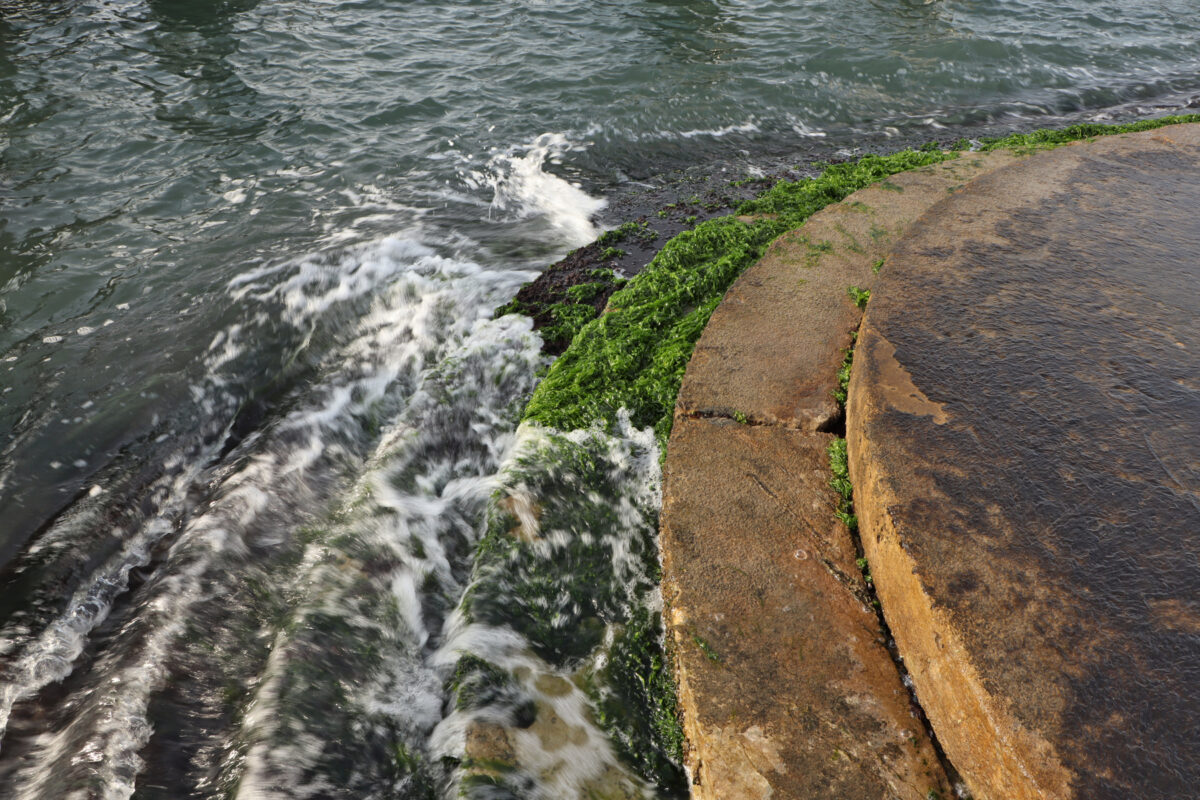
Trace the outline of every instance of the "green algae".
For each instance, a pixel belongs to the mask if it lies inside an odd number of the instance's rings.
[[[866,305],[870,298],[871,293],[870,290],[864,289],[854,285],[847,287],[847,294],[858,309],[865,309]]]
[[[832,242],[826,240],[818,243],[813,243],[806,240],[807,250],[805,257],[805,266],[808,268],[814,268],[819,265],[821,257],[826,254],[832,253],[834,248]]]
[[[1199,114],[1175,115],[1124,124],[1114,125],[1094,123],[1083,123],[1056,129],[1042,129],[1031,132],[981,140],[980,150],[987,151],[999,149],[1010,149],[1023,153],[1049,149],[1074,142],[1101,136],[1135,133],[1159,128],[1170,125],[1188,123],[1200,123],[1200,113]]]
[[[606,662],[602,670],[603,688],[593,680],[588,682],[587,691],[593,702],[597,722],[612,738],[619,752],[641,777],[676,794],[686,795],[686,782],[680,766],[683,759],[684,737],[677,715],[676,689],[669,661],[661,645],[662,622],[659,614],[643,607],[635,610],[608,650]],[[649,716],[639,711],[649,709]]]
[[[835,517],[844,523],[853,532],[857,531],[857,519],[854,513],[853,498],[853,487],[849,476],[847,442],[845,438],[835,438],[830,442],[827,452],[831,474],[829,485],[838,495],[838,506],[835,512]]]
[[[848,394],[849,383],[853,362],[854,345],[857,339],[858,332],[854,330],[851,334],[851,346],[843,351],[844,355],[843,361],[839,368],[838,375],[838,386],[833,390],[833,395],[844,415]]]
[[[651,608],[660,577],[657,554],[657,506],[638,495],[641,479],[631,481],[630,460],[654,464],[654,441],[642,433],[638,444],[616,439],[598,430],[563,432],[532,427],[503,474],[502,486],[489,502],[485,533],[478,546],[473,586],[462,607],[470,620],[511,628],[522,635],[532,652],[561,674],[575,674],[590,701],[596,723],[605,732],[621,760],[642,778],[664,790],[667,797],[687,793],[682,763],[682,731],[676,713],[676,694],[669,659],[664,649],[661,616]],[[472,677],[464,687],[485,686],[502,702],[512,703],[503,695],[503,677],[476,661],[464,667]]]
[[[534,714],[531,700],[523,696],[513,676],[502,668],[474,654],[464,653],[457,661],[454,672],[446,684],[446,692],[453,700],[455,709],[461,711],[471,711],[487,706],[510,710],[519,725],[531,721]]]
[[[610,297],[607,312],[582,326],[565,352],[552,366],[526,407],[525,418],[559,430],[582,429],[600,421],[610,431],[621,408],[627,409],[635,427],[652,426],[664,449],[671,425],[673,406],[686,365],[699,335],[728,287],[747,267],[762,257],[771,241],[799,225],[816,211],[892,174],[947,160],[955,155],[938,152],[903,151],[889,156],[867,156],[857,161],[831,166],[815,178],[781,182],[737,209],[737,215],[756,215],[749,223],[733,215],[708,220],[672,238],[645,269]]]
[[[697,646],[709,661],[719,664],[722,660],[720,655],[710,643],[702,637],[693,633],[692,639],[693,643]]]
[[[586,324],[598,316],[603,298],[626,284],[626,279],[617,276],[612,268],[597,268],[589,271],[588,276],[593,280],[569,286],[556,292],[561,299],[554,302],[545,303],[540,301],[526,302],[517,297],[496,309],[494,316],[498,317],[512,313],[522,314],[532,317],[541,315],[550,319],[539,331],[544,343],[553,352],[566,347]],[[603,258],[621,257],[625,251],[610,247],[603,254]]]
[[[597,239],[597,243],[606,247],[624,242],[630,239],[636,239],[644,243],[648,243],[657,237],[658,233],[649,227],[645,221],[629,221],[612,230],[602,233]]]

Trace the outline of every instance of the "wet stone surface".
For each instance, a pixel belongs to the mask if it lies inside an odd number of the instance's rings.
[[[888,648],[888,636],[873,607],[867,578],[861,575],[853,533],[836,517],[838,498],[830,484],[829,449],[835,434],[817,429],[836,426],[838,374],[862,313],[848,295],[847,286],[871,287],[887,249],[929,208],[980,175],[1015,161],[1013,153],[975,155],[893,176],[813,215],[799,230],[783,236],[729,289],[693,352],[679,393],[665,465],[661,533],[665,622],[673,647],[694,800],[893,798],[916,800],[951,796],[950,782]]]
[[[977,181],[929,213],[894,251],[869,307],[855,359],[849,422],[852,469],[863,540],[886,616],[939,739],[978,797],[1172,798],[1196,796],[1200,778],[1200,443],[1200,128],[1193,125],[1081,144],[1038,155]]]
[[[914,800],[948,796],[948,782],[885,646],[886,636],[872,607],[849,534],[833,515],[838,499],[830,487],[826,452],[832,436],[771,426],[745,425],[727,419],[679,417],[672,430],[664,486],[662,540],[667,633],[672,642],[691,771],[693,800],[816,800],[820,798],[888,798]]]
[[[835,396],[841,365],[863,314],[848,295],[848,286],[870,290],[878,272],[886,271],[885,256],[896,239],[930,207],[978,176],[1012,162],[1017,156],[1001,151],[984,154],[965,154],[961,158],[891,176],[812,216],[801,228],[778,238],[759,262],[750,267],[728,291],[703,332],[692,355],[677,400],[677,413],[731,417],[740,413],[752,421],[811,431],[835,431],[842,422]]]

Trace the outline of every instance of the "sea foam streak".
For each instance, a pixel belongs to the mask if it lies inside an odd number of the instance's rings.
[[[545,170],[546,163],[559,163],[563,155],[576,148],[563,133],[548,133],[540,136],[530,145],[492,154],[484,170],[467,170],[463,179],[472,187],[488,187],[493,191],[492,210],[503,218],[521,219],[540,216],[550,225],[558,238],[573,246],[584,245],[600,234],[592,219],[605,207],[605,201],[587,194],[581,187]]]
[[[338,484],[337,478],[362,466],[361,436],[373,415],[404,409],[425,376],[442,368],[443,359],[489,328],[508,330],[526,352],[537,353],[526,325],[490,323],[492,312],[529,274],[487,270],[468,262],[444,258],[414,241],[391,239],[348,251],[338,258],[304,259],[245,276],[230,286],[233,299],[279,309],[292,325],[313,330],[317,319],[364,299],[368,304],[341,343],[321,359],[321,382],[300,392],[283,418],[211,469],[189,466],[172,479],[164,500],[139,529],[126,534],[120,551],[83,581],[65,612],[41,631],[5,630],[5,651],[12,654],[0,695],[0,725],[6,725],[14,705],[70,674],[92,631],[104,620],[116,598],[127,591],[129,571],[148,562],[150,548],[169,534],[175,538],[153,579],[140,589],[135,600],[139,613],[117,633],[81,680],[92,688],[79,697],[66,728],[38,735],[16,778],[19,798],[61,797],[61,787],[84,777],[107,798],[128,797],[141,764],[137,754],[151,733],[145,712],[151,696],[164,684],[163,665],[194,605],[213,601],[253,550],[259,551],[283,544],[304,516],[298,510],[320,508]],[[235,327],[214,338],[208,383],[195,393],[202,413],[216,411],[229,378],[222,369],[254,341],[252,327]],[[211,484],[211,500],[197,508],[193,494]]]

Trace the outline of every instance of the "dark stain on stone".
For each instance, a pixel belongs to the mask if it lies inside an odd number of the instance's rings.
[[[948,592],[952,595],[958,595],[974,591],[980,587],[978,577],[974,571],[968,570],[957,573],[951,578],[947,586]]]

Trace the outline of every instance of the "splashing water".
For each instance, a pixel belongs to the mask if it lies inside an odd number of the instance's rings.
[[[639,701],[609,688],[608,664],[635,618],[651,646],[658,647],[655,529],[659,486],[657,451],[650,431],[548,431],[516,423],[546,359],[526,317],[491,315],[531,274],[444,256],[413,238],[392,237],[250,269],[227,282],[226,301],[239,313],[210,339],[188,396],[197,425],[189,433],[160,436],[141,466],[149,481],[115,479],[81,499],[35,539],[17,564],[39,597],[0,628],[0,725],[5,759],[0,781],[15,798],[127,798],[146,786],[187,786],[196,797],[430,797],[502,786],[527,797],[651,797],[679,772],[668,754],[657,753],[650,769],[630,757]],[[568,145],[563,137],[542,136],[531,146],[492,157],[480,180],[493,191],[493,212],[547,223],[561,241],[578,245],[597,233],[590,216],[603,205],[541,167]],[[103,553],[103,558],[76,566],[72,596],[56,603],[43,565]],[[280,343],[282,370],[270,380],[251,384],[264,338]],[[503,689],[472,693],[480,663],[502,678]],[[572,596],[579,558],[596,584],[584,595]],[[503,528],[512,515],[521,520],[515,539]]]
[[[346,253],[331,262],[307,260],[245,276],[230,287],[233,298],[277,309],[309,338],[336,309],[364,306],[340,342],[315,366],[323,380],[287,400],[292,409],[265,429],[245,439],[213,467],[204,468],[223,446],[219,438],[198,457],[175,456],[151,494],[164,498],[137,528],[124,532],[113,556],[86,578],[60,616],[35,633],[26,622],[10,622],[3,634],[9,662],[0,700],[0,722],[8,729],[14,705],[73,673],[92,646],[104,649],[78,680],[89,689],[54,734],[38,734],[23,745],[16,781],[21,797],[59,796],[72,775],[98,780],[106,797],[129,796],[153,727],[148,718],[151,698],[170,677],[180,640],[201,635],[196,626],[221,617],[206,608],[246,593],[282,591],[289,560],[313,561],[304,544],[314,513],[351,484],[355,471],[384,457],[374,450],[428,451],[419,466],[428,493],[453,470],[468,472],[407,513],[424,519],[400,522],[400,528],[439,523],[460,528],[467,524],[442,507],[457,493],[472,497],[470,466],[488,461],[487,450],[512,422],[541,356],[528,322],[512,317],[491,321],[491,310],[527,278],[528,273],[488,271],[470,263],[443,258],[413,241],[391,239]],[[256,331],[254,325],[222,331],[210,347],[210,381],[194,391],[199,412],[208,416],[227,403],[225,369]],[[102,632],[103,642],[90,641],[121,599],[120,628]],[[130,596],[130,573],[152,564],[155,575]],[[75,524],[47,533],[42,545],[69,537]],[[265,632],[231,631],[229,636],[262,636]],[[447,573],[448,564],[436,565],[428,574]],[[424,534],[433,553],[437,534]]]
[[[491,213],[503,219],[520,219],[535,217],[546,220],[559,237],[583,245],[595,238],[600,232],[593,222],[594,218],[606,205],[605,200],[589,196],[580,186],[545,171],[545,164],[561,164],[563,157],[571,151],[584,149],[581,145],[573,144],[563,133],[547,133],[541,135],[530,145],[494,153],[483,170],[467,170],[463,178],[471,187],[488,187],[492,192]]]

